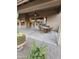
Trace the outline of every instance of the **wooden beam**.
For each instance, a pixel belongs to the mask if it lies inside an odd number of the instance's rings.
[[[17,0],[17,5],[19,5],[29,1],[30,0]]]

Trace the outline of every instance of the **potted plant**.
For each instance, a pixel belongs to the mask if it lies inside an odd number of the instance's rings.
[[[17,47],[18,49],[22,49],[24,45],[26,40],[26,36],[23,34],[25,33],[19,32],[17,34]]]

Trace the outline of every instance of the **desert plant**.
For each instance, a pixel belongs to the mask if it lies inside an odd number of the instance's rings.
[[[45,57],[47,45],[42,45],[41,47],[37,46],[35,40],[32,44],[31,48],[29,52],[29,54],[26,59],[45,59]]]

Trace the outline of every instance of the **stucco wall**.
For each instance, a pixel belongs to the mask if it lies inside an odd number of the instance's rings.
[[[53,30],[58,30],[59,24],[60,26],[61,18],[61,13],[57,14],[49,16],[48,16],[47,20],[47,24],[51,26],[52,28],[53,26]]]

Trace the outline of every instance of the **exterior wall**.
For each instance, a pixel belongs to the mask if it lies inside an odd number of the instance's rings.
[[[47,18],[47,24],[51,26],[53,29],[54,30],[58,30],[59,24],[60,26],[61,18],[61,13],[53,15],[52,15]]]

